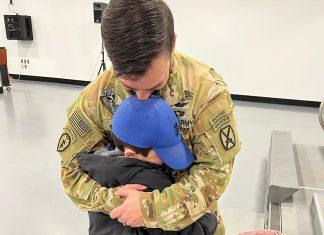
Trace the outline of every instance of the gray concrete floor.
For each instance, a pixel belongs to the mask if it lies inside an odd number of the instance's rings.
[[[1,161],[0,182],[0,209],[1,217],[0,222],[1,234],[47,234],[78,235],[87,234],[88,221],[87,214],[77,209],[65,194],[60,179],[60,158],[56,151],[56,143],[65,120],[66,109],[78,95],[83,87],[21,81],[14,81],[11,93],[0,94],[0,157]],[[292,132],[293,143],[324,146],[324,134],[317,119],[317,108],[312,108],[278,105],[262,104],[247,102],[235,102],[236,107],[235,112],[237,122],[242,143],[242,150],[237,156],[233,174],[227,190],[221,198],[220,205],[223,211],[228,234],[235,234],[239,231],[246,231],[257,228],[262,228],[263,223],[266,165],[266,160],[268,156],[271,132],[273,129]]]

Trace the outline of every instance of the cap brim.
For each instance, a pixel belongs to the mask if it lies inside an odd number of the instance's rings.
[[[193,155],[188,148],[183,142],[181,142],[177,145],[172,147],[164,148],[153,148],[156,152],[161,160],[168,166],[173,169],[176,170],[181,170],[186,168],[190,166],[195,159]]]

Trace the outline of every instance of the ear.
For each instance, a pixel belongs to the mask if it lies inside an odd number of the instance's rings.
[[[134,158],[134,157],[136,154],[133,150],[126,148],[124,152],[125,157]]]

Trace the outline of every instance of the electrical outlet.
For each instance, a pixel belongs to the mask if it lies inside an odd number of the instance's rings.
[[[28,67],[29,66],[26,66],[30,64],[30,60],[25,58],[21,58],[20,60],[21,64],[21,68],[23,69],[27,69]]]

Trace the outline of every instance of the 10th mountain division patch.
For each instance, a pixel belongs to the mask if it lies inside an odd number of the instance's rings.
[[[235,146],[236,144],[235,135],[233,130],[231,126],[232,125],[228,125],[220,130],[220,136],[221,142],[225,150],[229,150]]]

